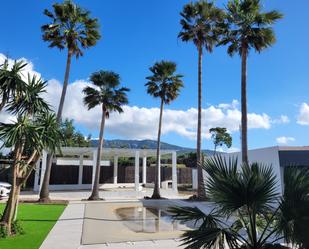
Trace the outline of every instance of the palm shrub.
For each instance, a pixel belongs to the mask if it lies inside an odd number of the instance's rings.
[[[260,0],[230,0],[227,5],[226,12],[226,20],[225,25],[219,25],[223,28],[220,32],[224,35],[218,45],[228,45],[227,51],[229,55],[239,54],[241,58],[241,137],[242,163],[248,163],[247,123],[247,60],[250,50],[254,50],[259,53],[271,46],[275,43],[276,39],[272,26],[277,21],[283,17],[283,15],[277,11],[262,12],[262,5]]]
[[[159,179],[160,163],[160,145],[162,122],[164,104],[169,104],[178,97],[180,93],[180,89],[183,87],[183,83],[181,79],[183,76],[179,74],[176,74],[176,63],[169,61],[161,61],[154,64],[150,69],[152,75],[145,78],[149,81],[145,85],[147,88],[147,93],[156,98],[160,98],[160,110],[158,131],[157,140],[156,163],[155,173],[154,188],[152,198],[157,199],[161,199],[159,186],[161,179]]]
[[[111,112],[115,112],[122,113],[123,111],[122,106],[128,103],[127,93],[129,89],[125,87],[119,87],[120,83],[120,77],[118,74],[111,71],[105,71],[101,70],[92,74],[90,77],[90,80],[93,86],[89,86],[85,87],[83,91],[84,95],[84,103],[88,108],[89,110],[97,106],[99,106],[102,112],[101,116],[101,120],[99,138],[98,148],[96,162],[95,176],[91,195],[88,200],[96,200],[100,199],[99,194],[100,165],[102,146],[103,148],[103,142],[105,123],[106,118],[108,118]]]
[[[304,249],[309,248],[309,226],[308,228],[309,220],[309,168],[295,167],[287,167],[284,172],[284,191],[282,200],[280,204],[280,215],[278,219],[278,228],[279,232],[283,233],[287,242],[300,249]]]
[[[234,249],[238,248],[251,249],[282,248],[286,248],[276,243],[284,238],[282,233],[278,232],[277,224],[279,215],[281,211],[279,204],[280,199],[276,189],[276,179],[271,166],[264,165],[259,163],[243,164],[242,167],[238,168],[236,159],[230,158],[228,160],[220,156],[206,159],[203,167],[209,176],[206,186],[207,193],[214,205],[213,209],[208,215],[196,207],[177,207],[171,208],[175,219],[183,221],[194,221],[197,228],[193,230],[186,231],[183,236],[183,243],[187,248],[198,249],[196,248],[218,249],[229,248]]]
[[[23,83],[22,76],[22,72],[24,68],[25,68],[27,64],[25,62],[21,61],[14,61],[14,64],[10,67],[8,59],[5,59],[4,63],[1,65],[0,70],[0,95],[1,99],[0,104],[0,111],[2,111],[6,104],[14,98],[16,99],[19,94],[23,89],[21,89],[25,86]]]
[[[216,7],[213,2],[209,2],[204,0],[201,0],[196,2],[192,2],[184,6],[182,11],[180,14],[182,18],[180,22],[182,29],[179,33],[178,37],[184,42],[193,42],[198,52],[198,113],[197,136],[197,159],[198,181],[198,189],[197,193],[199,198],[204,198],[205,196],[203,185],[202,166],[202,152],[201,148],[202,140],[202,59],[204,52],[211,53],[219,40],[219,34],[218,23],[222,22],[224,15],[223,11]]]
[[[84,54],[84,50],[96,45],[97,42],[101,37],[99,29],[98,19],[90,17],[90,12],[80,7],[70,0],[66,0],[62,3],[57,3],[53,4],[53,10],[51,11],[47,9],[44,10],[44,15],[50,19],[49,23],[42,26],[41,29],[43,34],[42,39],[46,42],[48,42],[50,48],[57,48],[61,50],[66,49],[67,53],[66,67],[65,72],[63,86],[59,105],[57,113],[57,122],[60,123],[62,115],[64,104],[69,78],[72,57],[74,56],[78,58]],[[40,201],[45,202],[49,202],[49,182],[53,155],[49,155],[45,173],[40,194]]]
[[[42,99],[41,94],[45,92],[46,82],[34,76],[32,77],[28,76],[28,82],[22,81],[18,82],[23,86],[19,90],[17,95],[13,94],[9,96],[9,101],[5,106],[6,110],[10,113],[16,116],[16,120],[11,123],[0,123],[0,139],[3,143],[3,147],[13,148],[12,178],[11,182],[12,186],[10,194],[3,214],[1,218],[1,225],[8,235],[13,234],[18,227],[15,221],[20,190],[29,177],[39,159],[42,150],[46,149],[52,152],[59,148],[62,138],[55,114],[51,112],[47,103]],[[16,75],[16,80],[20,80],[20,77]]]

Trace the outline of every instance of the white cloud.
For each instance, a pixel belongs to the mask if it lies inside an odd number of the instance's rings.
[[[309,125],[309,105],[306,103],[302,103],[299,109],[299,113],[297,119],[297,123],[301,125]]]
[[[112,113],[109,120],[106,123],[107,132],[114,135],[125,138],[144,139],[152,139],[156,138],[158,125],[159,108],[148,108],[133,106],[124,106],[124,113],[120,114]],[[101,115],[100,106],[88,111],[83,104],[83,96],[82,91],[85,86],[89,84],[87,81],[79,80],[69,84],[68,88],[62,117],[74,119],[76,123],[82,125],[91,131],[97,130],[99,126]],[[236,99],[229,103],[222,103],[216,106],[212,105],[204,109],[202,115],[203,121],[202,134],[203,138],[209,139],[210,136],[208,132],[209,128],[218,126],[227,128],[230,133],[238,131],[240,123],[241,115],[239,108],[239,103]],[[196,140],[197,108],[191,108],[184,110],[173,110],[166,107],[163,118],[162,134],[174,133],[192,140]],[[62,89],[62,85],[57,79],[52,79],[48,81],[47,92],[43,95],[46,99],[53,107],[56,112],[57,110]],[[265,113],[260,114],[254,113],[248,113],[248,129],[269,129],[274,121]],[[24,72],[25,76],[27,73],[40,75],[34,68],[33,64],[25,58],[20,58],[29,63]],[[7,121],[13,117],[9,115],[1,112],[0,120]],[[0,63],[4,61],[5,56],[0,53]],[[287,120],[281,116],[281,124]],[[14,60],[10,60],[11,65]]]
[[[276,142],[281,145],[285,145],[291,142],[294,142],[295,140],[295,138],[294,137],[290,137],[282,136],[277,138],[276,137]]]
[[[133,106],[125,106],[123,114],[112,113],[109,120],[106,123],[107,131],[115,135],[127,138],[144,139],[153,139],[157,136],[157,131],[159,112],[159,108],[148,108]],[[63,113],[63,117],[72,118],[75,122],[80,124],[91,130],[98,130],[101,114],[100,107],[88,111],[82,102],[83,97],[82,90],[88,83],[82,80],[74,82],[68,86],[68,89]],[[202,116],[204,121],[203,124],[203,137],[209,140],[210,136],[208,132],[209,128],[218,126],[227,128],[229,132],[233,132],[238,131],[241,117],[241,113],[237,108],[237,101],[234,100],[231,104],[227,104],[216,106],[211,106],[203,110]],[[185,110],[179,110],[165,109],[163,119],[162,134],[175,133],[181,136],[194,140],[196,137],[197,109],[193,108]],[[266,114],[248,113],[248,125],[249,129],[258,129],[256,128],[269,129],[271,126],[271,118]],[[50,80],[47,89],[46,99],[57,109],[62,87],[60,83],[56,80]]]
[[[277,124],[286,124],[290,122],[290,121],[289,117],[285,115],[282,115],[278,118],[273,120],[272,123]]]

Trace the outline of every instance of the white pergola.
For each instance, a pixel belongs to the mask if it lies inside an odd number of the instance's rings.
[[[91,188],[94,181],[97,153],[97,147],[62,147],[61,149],[62,155],[55,158],[56,165],[67,166],[79,166],[78,184],[50,185],[50,190],[64,190],[87,189]],[[118,173],[118,157],[135,158],[134,186],[136,191],[140,191],[141,187],[141,184],[146,184],[147,166],[147,157],[156,157],[156,150],[150,149],[135,149],[103,148],[101,155],[101,166],[110,166],[110,162],[112,159],[114,163],[113,176],[113,184],[116,188],[118,185],[118,181],[117,177]],[[40,190],[42,181],[38,180],[43,178],[46,170],[47,152],[43,151],[42,157],[36,167],[36,172],[40,172],[40,174],[35,174],[34,187],[34,191]],[[160,157],[163,155],[171,155],[172,159],[172,189],[177,192],[177,158],[176,151],[172,150],[161,150]],[[83,174],[83,166],[93,166],[92,175],[92,184],[82,184]],[[140,158],[143,158],[142,163],[142,183],[139,182],[139,176]],[[159,177],[159,186],[161,186],[161,177]],[[159,161],[159,167],[160,165],[160,159]]]

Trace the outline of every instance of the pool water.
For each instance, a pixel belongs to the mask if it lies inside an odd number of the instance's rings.
[[[154,233],[168,231],[176,231],[188,229],[188,227],[184,224],[182,224],[178,221],[174,221],[171,215],[165,210],[158,207],[145,207],[131,207],[119,208],[115,210],[116,215],[122,220],[123,224],[127,227],[132,231],[139,233]]]

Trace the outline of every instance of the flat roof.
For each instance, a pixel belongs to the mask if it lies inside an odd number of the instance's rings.
[[[138,149],[118,148],[103,148],[102,151],[102,156],[105,157],[112,157],[116,156],[123,157],[135,157],[136,152],[138,151],[140,157],[145,157],[156,156],[156,150],[154,149]],[[88,155],[86,154],[92,155],[95,150],[96,152],[97,148],[98,147],[61,147],[62,156],[63,155]],[[160,154],[163,155],[171,154],[177,150],[160,150]]]

